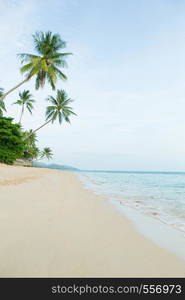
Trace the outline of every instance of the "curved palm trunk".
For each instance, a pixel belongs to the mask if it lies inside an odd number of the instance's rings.
[[[20,117],[19,124],[21,124],[22,118],[24,111],[24,106],[23,104]]]
[[[7,92],[3,94],[4,95],[0,97],[0,101],[3,101],[6,97],[8,95],[23,84],[29,80],[31,78],[27,78],[25,79],[14,87]]]
[[[42,125],[36,129],[34,130],[28,135],[23,139],[26,140],[31,136],[31,135],[35,133],[42,128],[52,121],[52,119],[50,119],[50,120],[46,122]]]

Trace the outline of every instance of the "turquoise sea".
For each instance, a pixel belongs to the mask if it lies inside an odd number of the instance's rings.
[[[129,206],[145,214],[151,215],[151,216],[171,225],[185,232],[185,173],[175,172],[150,172],[102,171],[84,171],[78,173],[79,178],[86,187],[93,190],[98,194],[104,195],[111,200],[112,200],[121,205]]]

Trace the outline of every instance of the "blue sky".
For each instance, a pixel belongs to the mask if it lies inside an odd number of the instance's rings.
[[[54,162],[71,165],[81,168],[90,169],[145,170],[174,170],[185,171],[185,29],[185,1],[165,0],[156,1],[148,0],[47,0],[43,1],[29,0],[25,1],[15,0],[4,1],[0,0],[0,17],[1,39],[0,55],[1,59],[1,70],[0,85],[6,89],[13,86],[21,80],[22,76],[19,71],[19,62],[15,54],[22,52],[33,52],[33,48],[31,34],[38,30],[58,32],[68,43],[67,51],[75,53],[68,60],[69,68],[65,71],[69,78],[67,83],[58,82],[57,87],[65,89],[71,98],[75,100],[73,106],[78,116],[72,119],[72,126],[55,124],[47,127],[38,133],[40,147],[49,146],[53,149],[55,155]],[[34,91],[34,81],[24,85],[22,89],[30,89],[37,100],[34,115],[25,114],[23,121],[25,128],[35,128],[44,122],[45,98],[50,94],[54,95],[49,86],[40,91]],[[17,121],[20,112],[19,108],[11,105],[17,98],[18,90],[6,98],[8,114],[13,115]]]

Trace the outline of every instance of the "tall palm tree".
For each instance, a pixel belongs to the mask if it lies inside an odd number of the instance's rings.
[[[61,124],[63,120],[69,123],[70,123],[70,121],[69,117],[72,115],[76,115],[73,111],[73,109],[69,106],[68,106],[73,100],[69,98],[68,97],[67,93],[63,90],[57,90],[57,94],[55,99],[53,96],[49,96],[46,100],[52,105],[49,105],[46,109],[46,122],[42,125],[38,127],[38,128],[34,130],[29,134],[27,136],[25,139],[29,138],[31,135],[35,133],[39,130],[45,126],[50,123],[54,123],[58,118],[59,124]]]
[[[34,76],[36,76],[35,87],[37,89],[44,86],[47,79],[53,90],[55,90],[55,86],[58,78],[65,80],[67,79],[66,75],[61,71],[61,67],[62,68],[68,67],[65,58],[72,53],[64,53],[59,51],[66,48],[66,42],[62,40],[58,34],[53,34],[49,31],[47,32],[36,32],[33,36],[36,54],[23,53],[18,55],[21,59],[21,64],[25,63],[21,68],[21,73],[25,74],[25,79],[14,87],[5,93],[0,99],[1,101],[9,94],[26,82],[30,80]]]
[[[28,134],[32,133],[32,130],[28,130],[28,131],[23,132],[23,140],[25,140],[25,145],[24,147],[23,158],[26,159],[30,160],[37,159],[39,158],[41,154],[39,149],[36,144],[37,140],[37,138],[36,134],[32,134],[26,141],[25,138]]]
[[[41,157],[41,159],[46,158],[49,160],[52,159],[53,155],[53,153],[51,149],[52,148],[46,147],[45,147],[41,153],[40,159]]]
[[[32,111],[34,107],[33,108],[33,104],[35,101],[36,100],[32,99],[32,96],[29,90],[24,90],[23,92],[19,92],[19,99],[14,103],[12,104],[16,104],[21,106],[21,112],[20,117],[19,124],[21,124],[22,119],[25,109],[26,108],[30,113],[31,115],[32,113]]]
[[[4,102],[5,101],[0,101],[0,116],[3,116],[3,112],[6,112],[6,108]],[[0,88],[0,97],[4,96],[3,95],[3,90],[4,89]]]

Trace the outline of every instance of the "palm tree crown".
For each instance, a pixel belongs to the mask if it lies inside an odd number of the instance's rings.
[[[48,147],[45,147],[41,153],[41,160],[43,158],[47,158],[48,160],[52,159],[53,155],[53,154],[52,150]]]
[[[25,108],[30,112],[31,115],[32,113],[32,111],[34,107],[33,104],[35,101],[36,100],[32,99],[32,95],[29,90],[24,90],[23,92],[19,92],[19,99],[14,103],[12,104],[16,104],[21,106],[22,108],[21,112],[20,119],[19,123],[21,123],[22,118]]]
[[[32,76],[36,75],[36,81],[35,85],[36,89],[44,86],[46,79],[54,90],[58,78],[65,80],[67,79],[66,75],[59,69],[67,67],[67,64],[65,58],[72,53],[61,53],[60,50],[66,48],[66,42],[62,40],[58,34],[53,34],[50,31],[46,32],[36,32],[33,36],[34,41],[35,49],[38,55],[23,53],[18,55],[22,59],[22,63],[26,64],[21,68],[21,72],[26,74],[26,78],[29,80]]]
[[[68,105],[74,101],[68,97],[67,94],[64,90],[57,90],[57,94],[55,99],[53,96],[49,96],[47,99],[47,101],[49,101],[51,105],[47,107],[46,112],[46,121],[52,120],[52,124],[57,118],[59,122],[61,124],[63,120],[69,123],[70,123],[69,115],[76,115],[73,111],[72,107],[71,107]]]
[[[70,123],[70,121],[69,117],[72,115],[76,115],[73,111],[73,110],[69,105],[73,100],[69,98],[68,97],[67,93],[63,90],[57,90],[57,94],[55,99],[53,96],[49,96],[46,100],[52,104],[46,108],[46,119],[45,123],[40,126],[34,130],[29,133],[25,138],[25,140],[29,138],[31,135],[35,133],[39,130],[44,127],[48,124],[52,122],[53,123],[57,118],[60,124],[61,124],[63,120],[69,123]]]

